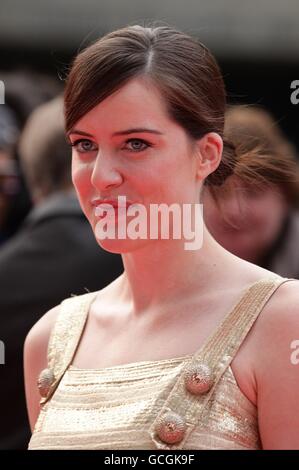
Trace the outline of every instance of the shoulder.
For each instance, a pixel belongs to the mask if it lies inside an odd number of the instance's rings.
[[[1,247],[0,256],[0,274],[4,273],[3,274],[3,280],[5,280],[5,275],[7,275],[7,269],[11,267],[11,262],[20,262],[20,258],[24,257],[23,253],[26,247],[26,239],[23,234],[24,229],[16,234],[10,239],[4,243]]]
[[[92,299],[96,297],[97,292],[88,292],[88,293],[70,297],[65,299],[59,304],[54,307],[47,312],[36,322],[27,335],[24,346],[24,351],[25,357],[31,355],[37,359],[34,361],[46,366],[47,364],[47,357],[49,341],[56,325],[61,324],[66,328],[69,328],[72,317],[74,322],[85,312],[79,307],[86,306]]]
[[[39,413],[39,407],[40,397],[37,385],[38,377],[41,371],[47,367],[48,357],[48,345],[50,336],[60,310],[59,304],[47,312],[31,329],[27,335],[24,346],[24,371],[25,387],[27,407],[31,429],[33,428]]]
[[[57,305],[42,316],[34,325],[29,332],[26,337],[24,349],[25,349],[25,353],[31,352],[43,352],[43,362],[46,363],[46,356],[47,348],[51,332],[58,316],[60,309],[60,305]],[[41,356],[39,354],[40,360],[42,360]]]
[[[59,322],[61,323],[65,322],[65,326],[68,328],[67,317],[72,317],[73,312],[78,307],[91,301],[97,294],[97,292],[90,292],[83,294],[74,296],[67,298],[44,314],[35,324],[31,329],[28,334],[25,341],[25,350],[39,350],[44,353],[43,355],[43,362],[46,362],[47,358],[47,352],[49,341],[55,325]]]
[[[41,398],[38,390],[37,383],[41,371],[49,367],[50,352],[57,350],[62,351],[66,346],[68,335],[72,335],[74,330],[78,327],[84,326],[84,322],[80,323],[80,319],[85,317],[85,311],[90,301],[96,294],[96,292],[93,292],[67,298],[43,315],[40,319],[31,329],[27,335],[24,346],[24,371],[26,398],[29,417],[32,430],[40,410],[39,404]]]
[[[254,367],[257,389],[257,401],[260,431],[263,448],[268,449],[283,449],[292,448],[299,449],[298,429],[299,425],[299,403],[298,399],[299,379],[299,366],[294,359],[294,347],[299,346],[299,281],[291,280],[279,286],[266,305],[258,319],[255,337]]]
[[[256,331],[256,338],[260,345],[262,351],[272,344],[272,349],[274,345],[272,342],[279,338],[279,343],[282,347],[283,339],[287,340],[297,332],[298,334],[299,318],[299,280],[294,280],[292,279],[279,285],[266,304],[258,319],[258,327]],[[279,347],[276,343],[275,349],[279,349]]]

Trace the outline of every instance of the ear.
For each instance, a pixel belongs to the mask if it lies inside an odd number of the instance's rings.
[[[206,133],[202,138],[197,141],[197,147],[196,151],[197,155],[197,178],[200,180],[204,180],[207,176],[215,171],[220,164],[223,150],[223,141],[221,137],[218,133],[214,132]]]

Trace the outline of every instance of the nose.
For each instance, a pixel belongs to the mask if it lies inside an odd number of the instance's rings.
[[[107,189],[114,186],[118,186],[123,182],[123,178],[120,172],[116,167],[115,161],[114,163],[111,156],[107,153],[104,153],[103,150],[99,151],[92,171],[91,180],[92,185],[100,192],[103,193]]]

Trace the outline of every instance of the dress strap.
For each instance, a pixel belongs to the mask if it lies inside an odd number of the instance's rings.
[[[95,298],[98,292],[92,292],[81,295],[71,297],[66,299],[61,302],[59,312],[50,336],[48,347],[48,368],[43,371],[41,375],[47,371],[44,375],[46,378],[49,377],[51,382],[47,388],[47,392],[40,402],[41,405],[45,404],[53,394],[65,372],[71,363],[83,332],[91,303]]]
[[[262,309],[280,285],[292,279],[277,277],[278,278],[263,279],[256,282],[247,289],[235,306],[225,317],[215,332],[208,338],[206,342],[184,365],[174,385],[149,430],[151,438],[157,448],[164,449],[182,449],[188,437],[194,428],[202,423],[204,411],[212,397],[215,389],[224,372],[229,366]]]

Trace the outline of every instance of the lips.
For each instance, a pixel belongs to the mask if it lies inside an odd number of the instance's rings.
[[[95,216],[100,218],[113,215],[117,215],[119,209],[125,209],[127,210],[133,203],[129,201],[127,201],[125,197],[121,197],[120,200],[96,199],[91,202],[91,204],[95,207],[94,212]]]
[[[116,214],[118,213],[118,209],[117,206],[115,206],[105,203],[101,204],[99,204],[99,205],[95,207],[95,211],[94,212],[96,217],[104,217]]]

